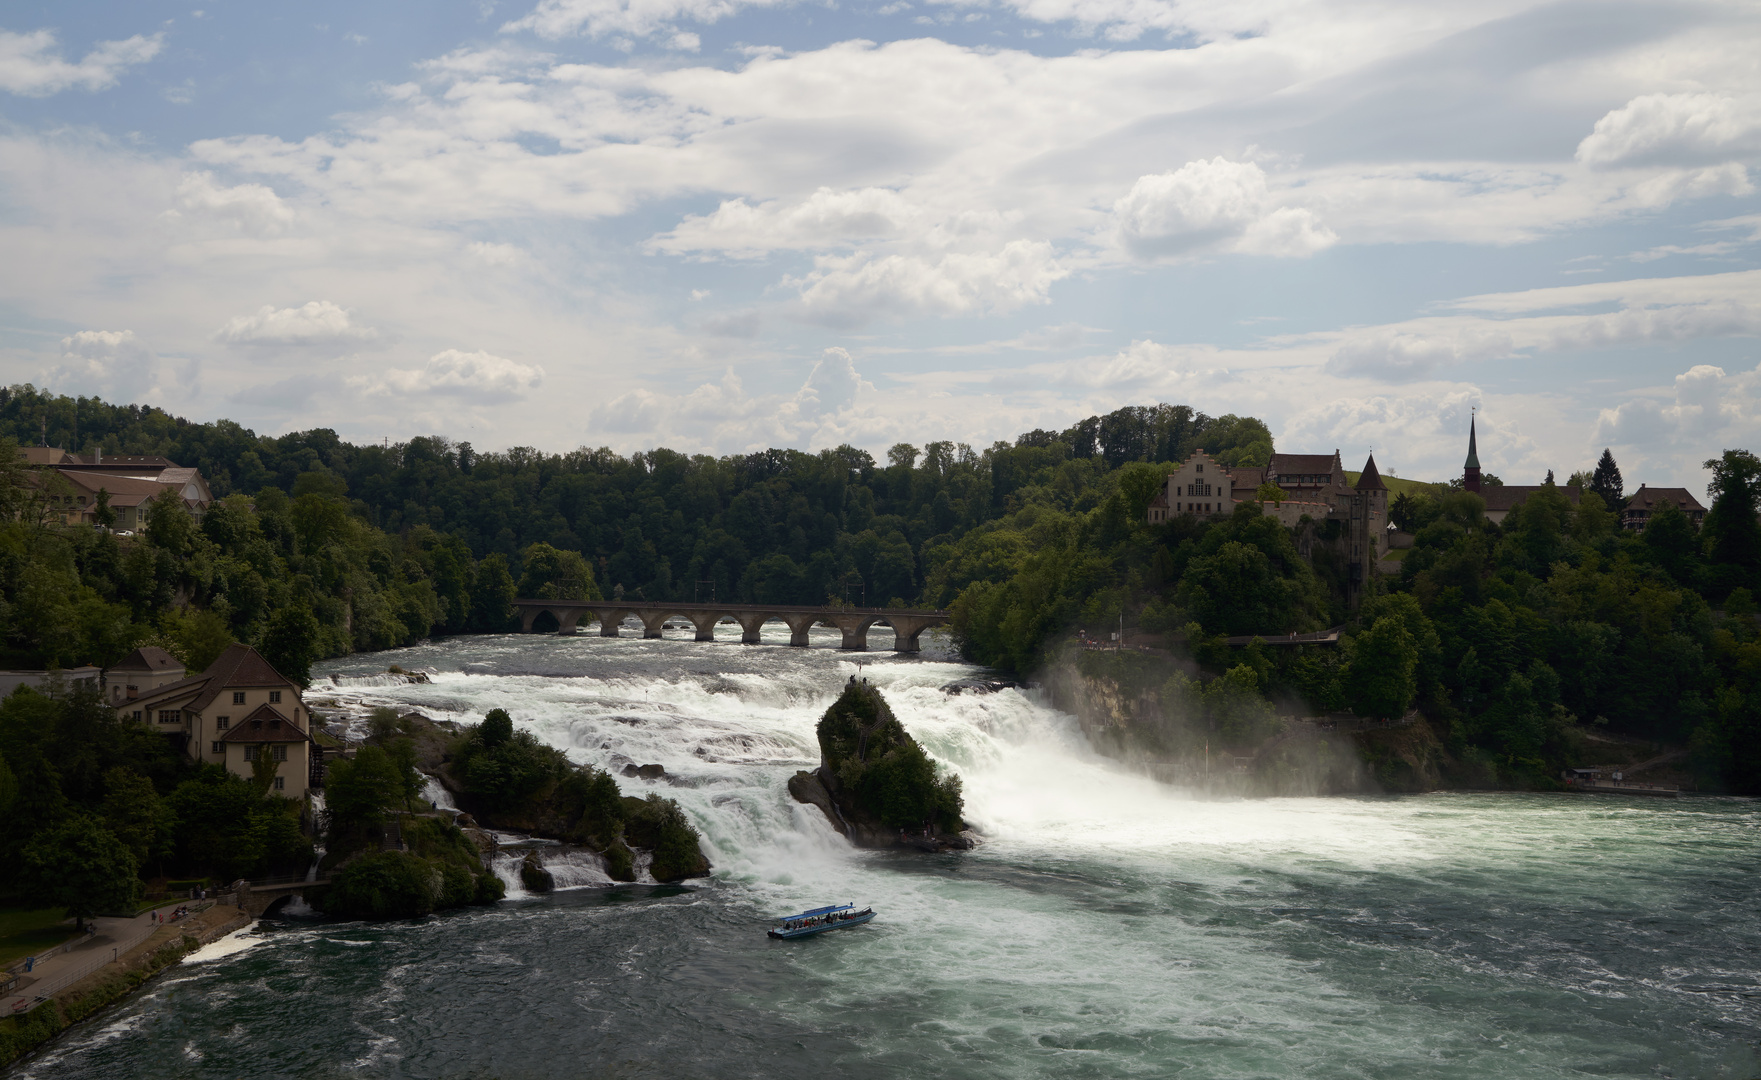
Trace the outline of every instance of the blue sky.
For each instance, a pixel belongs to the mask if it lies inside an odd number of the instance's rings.
[[[0,23],[0,379],[240,421],[267,433],[326,425],[357,441],[435,432],[484,447],[669,446],[694,453],[950,439],[978,446],[1120,406],[1161,400],[1266,417],[1284,451],[1367,453],[1401,476],[1442,479],[1459,471],[1469,410],[1479,408],[1482,461],[1512,483],[1587,467],[1610,445],[1630,482],[1705,487],[1700,461],[1731,445],[1761,449],[1761,195],[1761,11],[1752,4],[1006,0],[791,3],[780,0],[487,0],[480,3],[10,5]]]

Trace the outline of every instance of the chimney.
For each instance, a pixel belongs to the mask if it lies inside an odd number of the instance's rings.
[[[95,448],[93,454],[93,465],[102,465],[102,449],[101,444]]]

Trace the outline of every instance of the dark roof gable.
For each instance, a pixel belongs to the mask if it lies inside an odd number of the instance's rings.
[[[1704,512],[1704,508],[1690,491],[1684,488],[1661,488],[1642,486],[1627,499],[1627,509],[1640,508],[1649,510],[1664,502],[1673,503],[1685,512]]]
[[[1535,493],[1545,490],[1548,485],[1494,485],[1483,487],[1479,493],[1488,511],[1508,511]],[[1555,485],[1558,492],[1566,497],[1571,504],[1578,505],[1583,491],[1579,487],[1568,485]]]
[[[240,644],[235,644],[228,647],[222,654],[201,676],[209,681],[201,695],[188,707],[195,711],[203,711],[224,691],[237,688],[288,687],[298,692],[298,687],[280,674],[251,647]]]
[[[120,672],[143,671],[155,673],[184,670],[184,665],[164,649],[154,646],[141,646],[109,669]]]
[[[1306,455],[1273,453],[1270,464],[1272,469],[1278,475],[1319,475],[1334,473],[1339,455]]]
[[[1364,469],[1360,476],[1359,480],[1355,486],[1357,490],[1386,490],[1386,486],[1381,479],[1372,454],[1368,459]]]
[[[309,735],[296,723],[268,704],[263,704],[242,719],[235,720],[220,739],[226,742],[285,742],[306,741]]]

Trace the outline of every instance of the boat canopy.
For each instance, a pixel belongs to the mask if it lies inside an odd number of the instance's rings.
[[[815,917],[835,912],[853,909],[854,903],[840,906],[831,906],[808,910],[798,914],[780,917],[774,920],[780,922],[790,922],[802,919]]]

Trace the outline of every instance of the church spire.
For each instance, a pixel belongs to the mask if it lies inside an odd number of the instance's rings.
[[[1477,492],[1481,490],[1481,469],[1479,460],[1477,456],[1476,417],[1470,416],[1470,440],[1467,457],[1464,467],[1463,487],[1467,490]]]

